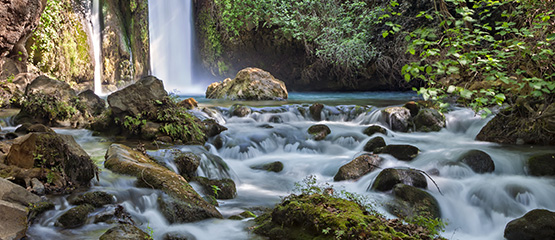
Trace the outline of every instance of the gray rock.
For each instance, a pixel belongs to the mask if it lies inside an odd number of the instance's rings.
[[[536,209],[527,213],[523,216],[514,220],[510,221],[506,226],[504,233],[504,237],[508,240],[537,240],[542,239],[551,240],[555,239],[555,213],[548,210],[542,209]]]
[[[168,95],[164,88],[162,81],[153,76],[147,76],[142,78],[134,84],[108,95],[107,100],[110,108],[115,117],[121,120],[125,119],[125,116],[131,116],[135,117],[144,112],[150,113],[154,113],[158,107],[156,101],[162,101]]]
[[[492,172],[495,170],[495,166],[493,161],[491,157],[486,153],[480,150],[470,150],[461,156],[458,160],[459,161],[469,166],[474,172],[479,173],[485,173]]]
[[[415,216],[421,216],[434,219],[435,218],[440,218],[441,214],[439,205],[436,199],[432,195],[425,191],[415,187],[403,184],[396,184],[393,189],[393,195],[396,197],[394,203],[387,206],[389,211],[393,214],[399,217],[404,218],[411,218]]]
[[[78,98],[79,98],[81,104],[85,107],[85,111],[89,113],[89,114],[93,116],[97,116],[101,114],[105,109],[106,108],[106,104],[105,100],[96,95],[92,90],[87,90],[78,94]]]
[[[382,117],[385,121],[390,127],[390,129],[394,131],[407,132],[410,130],[411,124],[411,117],[410,110],[404,107],[389,107],[382,110]]]
[[[32,178],[31,181],[32,188],[31,191],[40,196],[45,195],[46,191],[45,186],[36,178]]]
[[[376,150],[374,149],[385,147],[386,145],[385,141],[382,137],[378,136],[371,139],[366,143],[363,149],[364,151],[369,152],[373,152]]]
[[[433,109],[421,109],[418,113],[414,118],[414,124],[417,132],[418,131],[424,132],[439,131],[446,126],[445,121],[445,116],[437,110]]]
[[[318,125],[314,125],[308,128],[308,133],[311,134],[314,140],[319,141],[325,139],[327,135],[329,135],[331,132],[330,128],[328,126],[321,124],[316,124]]]
[[[356,180],[361,177],[369,173],[379,167],[381,163],[382,159],[378,155],[370,154],[364,154],[357,157],[350,162],[342,166],[338,171],[334,177],[334,181],[351,180]]]
[[[401,161],[409,161],[418,156],[419,150],[418,148],[411,145],[387,145],[387,146],[379,148],[374,149],[374,153],[380,153],[389,154]]]
[[[118,226],[117,226],[110,229],[100,236],[99,240],[148,240],[153,238],[140,229],[130,224],[123,224]]]
[[[247,100],[283,100],[288,98],[288,94],[284,83],[280,80],[276,79],[269,73],[261,69],[249,67],[239,71],[233,80],[228,78],[221,82],[216,82],[209,85],[206,91],[206,98],[213,99]]]
[[[412,186],[420,188],[427,188],[427,181],[425,176],[420,171],[413,169],[403,169],[387,168],[382,170],[371,185],[371,189],[381,191],[388,191],[392,189],[397,184],[401,183]]]

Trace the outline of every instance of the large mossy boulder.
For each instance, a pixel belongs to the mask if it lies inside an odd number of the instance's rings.
[[[494,171],[495,169],[495,165],[491,157],[486,153],[480,150],[470,150],[461,156],[458,160],[459,161],[469,166],[474,172],[479,173],[489,173]]]
[[[40,181],[47,182],[50,175],[50,182],[58,188],[62,188],[66,191],[81,186],[85,187],[90,185],[90,181],[97,173],[97,168],[89,156],[74,139],[72,136],[53,133],[30,133],[16,139],[11,147],[6,160],[7,165],[10,165],[25,169],[37,169],[40,171],[46,171],[41,176]]]
[[[351,180],[356,180],[365,175],[378,168],[382,161],[382,160],[378,155],[370,154],[364,154],[357,157],[350,162],[342,166],[338,171],[334,177],[334,181]]]
[[[442,113],[434,109],[429,108],[425,108],[420,110],[413,120],[416,131],[425,132],[439,131],[446,126],[445,117]],[[411,110],[411,114],[412,114],[414,110]]]
[[[184,211],[189,213],[188,219],[192,221],[196,221],[208,218],[222,218],[222,215],[211,205],[204,200],[189,184],[183,177],[172,171],[157,164],[157,163],[141,153],[121,144],[112,144],[109,148],[106,154],[106,160],[104,164],[106,168],[118,173],[136,176],[138,180],[138,185],[161,190],[180,203],[185,207]]]
[[[93,212],[95,208],[92,205],[88,204],[84,204],[72,208],[60,216],[56,223],[56,226],[66,228],[76,228],[84,225],[88,219],[88,215]]]
[[[527,160],[527,163],[528,173],[533,176],[555,176],[555,153],[546,153],[548,154],[543,154],[535,155],[531,157]]]
[[[65,101],[68,102],[77,96],[74,89],[67,83],[59,80],[53,79],[43,75],[41,75],[32,81],[26,88],[25,95],[31,95],[35,94],[40,93],[48,95],[58,95],[61,101]]]
[[[92,116],[97,116],[101,114],[105,109],[106,108],[106,104],[105,100],[101,98],[97,95],[91,90],[87,90],[82,92],[77,95],[79,100],[80,104],[82,104],[83,110]]]
[[[307,132],[311,135],[314,140],[319,141],[325,139],[331,132],[330,128],[326,125],[322,124],[317,124],[308,128]]]
[[[410,161],[418,156],[419,150],[417,147],[410,145],[387,145],[387,146],[379,148],[374,148],[374,153],[378,153],[389,154],[401,161]]]
[[[396,225],[394,221],[388,221],[382,218],[372,214],[364,207],[354,202],[344,199],[328,195],[318,194],[303,194],[301,195],[292,195],[287,197],[279,204],[275,207],[271,213],[264,214],[256,218],[257,225],[254,229],[254,232],[260,235],[265,236],[272,240],[283,239],[291,239],[295,240],[308,239],[324,239],[328,240],[337,239],[426,239],[431,236],[424,229],[420,232],[409,232],[407,225],[401,226]]]
[[[536,209],[527,213],[523,216],[514,220],[510,221],[506,226],[504,233],[504,237],[508,240],[532,240],[547,239],[551,240],[555,239],[555,213],[545,209]]]
[[[251,68],[249,67],[239,71],[234,79],[226,79],[222,82],[216,82],[211,84],[206,91],[206,98],[213,99],[247,100],[283,100],[288,98],[288,93],[284,83],[281,81],[273,77],[270,73],[258,68]]]
[[[393,214],[401,218],[413,218],[416,216],[421,216],[433,219],[441,217],[441,214],[439,204],[435,198],[429,193],[418,188],[400,183],[395,185],[393,188],[393,194],[395,197],[395,201],[387,205],[388,210]]]
[[[26,229],[27,229],[29,209],[28,207],[32,204],[39,203],[41,198],[29,192],[22,187],[0,177],[0,239],[22,239],[25,235]]]
[[[129,224],[122,224],[108,230],[102,235],[101,235],[99,239],[102,240],[148,240],[152,239],[152,237],[140,229],[133,225]]]
[[[162,81],[153,76],[147,76],[142,78],[134,84],[128,86],[109,95],[107,99],[110,108],[115,117],[123,121],[126,116],[136,117],[142,114],[143,112],[150,113],[156,112],[158,108],[158,102],[164,101],[162,100],[169,95],[164,88]]]
[[[101,207],[105,205],[112,204],[114,201],[114,196],[108,193],[100,191],[96,191],[92,192],[88,192],[71,199],[69,199],[69,202],[74,205],[78,205],[89,204],[95,207]]]
[[[204,189],[205,194],[209,195],[217,199],[234,199],[237,194],[236,186],[233,180],[228,178],[222,179],[210,179],[203,177],[197,177],[193,180],[198,182]]]
[[[387,168],[382,170],[371,185],[371,189],[381,191],[388,191],[392,189],[397,184],[401,183],[419,188],[427,188],[427,182],[426,178],[422,172],[418,170],[412,169],[405,169]]]
[[[411,115],[410,110],[404,107],[389,107],[382,110],[382,117],[389,126],[391,130],[396,131],[403,132],[407,132],[412,128]]]

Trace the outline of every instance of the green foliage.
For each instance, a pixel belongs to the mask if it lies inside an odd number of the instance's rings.
[[[520,0],[498,1],[480,0],[469,2],[453,0],[444,1],[453,6],[456,14],[452,15],[446,11],[438,11],[430,14],[422,13],[420,17],[433,18],[437,20],[441,29],[433,28],[421,28],[411,33],[407,39],[410,43],[407,52],[418,56],[419,60],[404,66],[402,71],[407,81],[417,78],[426,81],[428,86],[417,90],[427,100],[444,100],[451,95],[457,95],[460,101],[478,110],[484,110],[484,115],[490,112],[486,107],[493,105],[501,105],[508,100],[512,101],[518,98],[541,98],[551,95],[555,92],[555,66],[554,61],[555,47],[553,43],[555,27],[555,3],[551,2],[528,0]],[[441,38],[431,36],[441,35]]]
[[[129,116],[125,116],[125,120],[123,122],[123,126],[132,133],[134,134],[138,134],[140,131],[141,126],[146,124],[146,119],[144,119],[142,118],[142,114],[139,114],[139,115],[135,117]]]
[[[75,107],[74,101],[66,102],[62,101],[61,98],[55,95],[49,95],[41,93],[29,94],[31,95],[26,96],[22,102],[22,111],[34,114],[35,117],[43,119],[47,119],[50,123],[57,120],[65,120],[69,119],[79,112]]]
[[[212,190],[213,192],[213,194],[216,198],[218,195],[218,193],[222,190],[216,185],[211,185]]]
[[[407,223],[414,224],[422,227],[428,230],[429,230],[431,236],[439,236],[439,234],[445,230],[445,226],[448,225],[442,219],[434,218],[429,218],[424,216],[418,215],[416,215],[409,218],[404,219]]]

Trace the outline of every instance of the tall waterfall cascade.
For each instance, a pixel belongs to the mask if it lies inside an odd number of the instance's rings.
[[[193,85],[193,53],[194,39],[192,9],[192,0],[166,0],[162,1],[158,0],[149,0],[149,24],[151,64],[152,74],[163,81],[166,89],[170,92],[177,93],[200,93],[205,91],[201,87]]]
[[[91,27],[93,48],[95,65],[94,74],[94,90],[95,94],[100,96],[105,95],[102,91],[102,72],[101,74],[102,69],[101,64],[102,64],[101,59],[101,36],[100,13],[100,9],[99,0],[92,0],[91,13]]]

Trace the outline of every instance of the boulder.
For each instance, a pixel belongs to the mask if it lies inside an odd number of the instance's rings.
[[[28,96],[39,93],[58,96],[60,100],[66,103],[78,96],[68,83],[50,78],[46,76],[42,75],[33,80],[26,88],[25,95]]]
[[[408,109],[409,109],[411,116],[414,117],[419,113],[420,108],[416,102],[412,101],[406,103],[402,106],[404,107]]]
[[[78,94],[78,98],[81,105],[84,108],[85,112],[89,113],[92,116],[97,116],[101,114],[105,109],[106,108],[106,104],[105,100],[101,98],[97,95],[91,90],[87,90]]]
[[[458,160],[459,161],[469,166],[474,172],[479,173],[485,173],[492,172],[495,170],[495,166],[493,161],[491,157],[486,153],[480,150],[470,150],[461,156]]]
[[[208,195],[215,197],[217,199],[231,199],[235,198],[236,194],[236,185],[232,179],[210,179],[203,177],[196,177],[194,180],[198,182],[204,188],[204,192]]]
[[[374,153],[380,153],[389,154],[401,161],[409,161],[418,156],[419,150],[418,148],[411,145],[387,145],[387,146],[380,148],[378,148],[374,149]]]
[[[396,184],[393,188],[393,194],[395,197],[395,202],[387,206],[389,211],[393,214],[401,218],[412,218],[416,216],[421,216],[434,219],[441,217],[440,207],[436,199],[432,195],[425,191],[415,187],[403,184]]]
[[[417,131],[426,132],[439,131],[446,126],[445,117],[442,113],[434,109],[425,108],[425,109],[420,110],[413,120],[416,130]]]
[[[102,240],[148,240],[153,238],[140,229],[133,225],[129,224],[122,224],[108,230],[103,234],[101,235],[99,239]]]
[[[146,121],[144,125],[143,123],[140,127],[140,134],[142,139],[151,140],[153,140],[162,135],[159,130],[162,125],[163,124],[153,122],[151,121]]]
[[[329,135],[331,132],[330,128],[328,126],[321,124],[316,124],[318,125],[314,125],[308,128],[307,132],[311,135],[314,140],[319,141],[325,139],[327,135]]]
[[[280,172],[283,170],[284,166],[284,164],[283,163],[279,161],[275,161],[275,162],[268,163],[260,165],[251,166],[252,169],[269,171],[274,172]]]
[[[25,123],[23,124],[15,130],[15,132],[21,134],[25,134],[33,132],[45,132],[54,133],[54,132],[51,128],[46,126],[42,124],[37,124]]]
[[[173,223],[183,223],[194,222],[215,217],[214,215],[206,211],[200,206],[191,204],[166,195],[161,196],[163,197],[158,198],[158,206],[162,215],[166,218],[168,222]],[[222,218],[221,216],[217,218]]]
[[[313,103],[309,108],[310,116],[316,121],[320,121],[322,120],[321,115],[321,113],[324,107],[324,105],[320,103]]]
[[[193,235],[191,233],[185,232],[182,230],[178,231],[180,232],[171,232],[165,233],[163,237],[162,236],[162,240],[197,240],[197,238]]]
[[[366,135],[371,136],[376,133],[380,133],[384,135],[387,135],[387,130],[384,128],[378,125],[373,125],[368,127],[362,132]]]
[[[229,108],[230,116],[243,117],[245,117],[249,115],[252,111],[250,107],[245,106],[241,104],[234,104]]]
[[[125,119],[125,116],[130,116],[135,117],[144,112],[149,113],[155,113],[158,107],[157,103],[163,100],[168,95],[164,88],[162,81],[153,76],[147,76],[142,78],[134,84],[113,93],[108,96],[107,99],[109,106],[112,111],[113,115],[121,120]]]
[[[185,107],[187,109],[193,109],[198,108],[198,103],[195,99],[191,97],[183,100],[178,103],[178,106]]]
[[[239,71],[234,79],[226,79],[222,82],[216,82],[209,85],[206,91],[206,98],[213,99],[247,100],[283,100],[288,98],[288,94],[284,83],[280,80],[276,79],[269,73],[261,69],[249,67]]]
[[[53,133],[30,133],[15,140],[7,156],[7,165],[11,165],[26,169],[30,169],[36,167],[49,169],[50,172],[58,174],[63,177],[62,185],[57,187],[69,187],[90,186],[90,181],[97,173],[97,168],[87,153],[77,144],[72,136]]]
[[[20,51],[25,51],[20,54],[25,56],[25,59],[21,59],[22,61],[26,59],[25,43],[31,32],[35,29],[39,22],[39,20],[46,4],[46,1],[40,0],[14,0],[10,1],[4,1],[0,3],[0,40],[0,58],[11,54],[16,55]]]
[[[206,130],[206,136],[209,137],[213,137],[219,134],[224,131],[228,130],[227,128],[223,126],[218,123],[213,119],[209,118],[202,121],[203,124]]]
[[[186,179],[190,179],[196,175],[197,170],[200,165],[201,158],[195,154],[191,152],[184,152],[179,154],[174,158],[174,162],[178,170],[180,175],[184,177]]]
[[[531,240],[548,239],[552,240],[555,239],[555,213],[545,209],[534,209],[523,216],[514,220],[510,221],[506,226],[504,233],[504,237],[508,240]]]
[[[157,164],[157,163],[141,153],[121,144],[112,144],[109,148],[105,156],[106,160],[104,164],[106,168],[111,170],[117,173],[130,175],[138,177],[138,181],[139,185],[151,188],[160,189],[185,207],[186,212],[190,213],[187,218],[192,221],[196,221],[208,218],[222,218],[222,215],[211,205],[204,200],[189,184],[183,177],[172,171]]]
[[[396,131],[404,132],[408,132],[411,127],[411,117],[410,110],[404,107],[389,107],[382,110],[382,117],[389,126],[391,130]]]
[[[381,163],[382,159],[378,155],[370,154],[364,154],[357,157],[350,162],[342,166],[338,171],[334,177],[334,181],[351,180],[356,180],[361,177],[369,173],[379,167]]]
[[[530,175],[537,176],[555,176],[555,153],[546,153],[548,154],[543,154],[535,155],[531,157],[527,160],[527,164],[528,172]]]
[[[105,192],[100,191],[97,191],[93,192],[88,192],[69,200],[69,203],[73,205],[78,205],[89,204],[94,206],[95,207],[101,207],[105,205],[112,204],[114,201],[114,196]]]
[[[22,187],[0,177],[0,239],[22,239],[25,235],[27,227],[28,219],[27,219],[29,212],[28,206],[40,202],[40,197],[37,196],[27,191]]]
[[[36,178],[32,178],[31,181],[31,192],[36,194],[40,196],[42,196],[46,194],[46,189],[43,183],[39,180]]]
[[[59,217],[55,225],[59,227],[68,228],[76,228],[84,225],[88,219],[88,215],[94,211],[95,207],[89,204],[84,204],[72,208],[67,211]]]
[[[401,183],[419,188],[427,188],[427,181],[425,175],[419,171],[414,169],[403,169],[387,168],[382,170],[371,185],[371,190],[384,191],[388,191],[392,189],[397,184]]]
[[[383,137],[378,136],[371,139],[366,143],[363,149],[364,151],[369,152],[374,152],[376,148],[381,148],[386,146],[385,139],[384,141]]]

